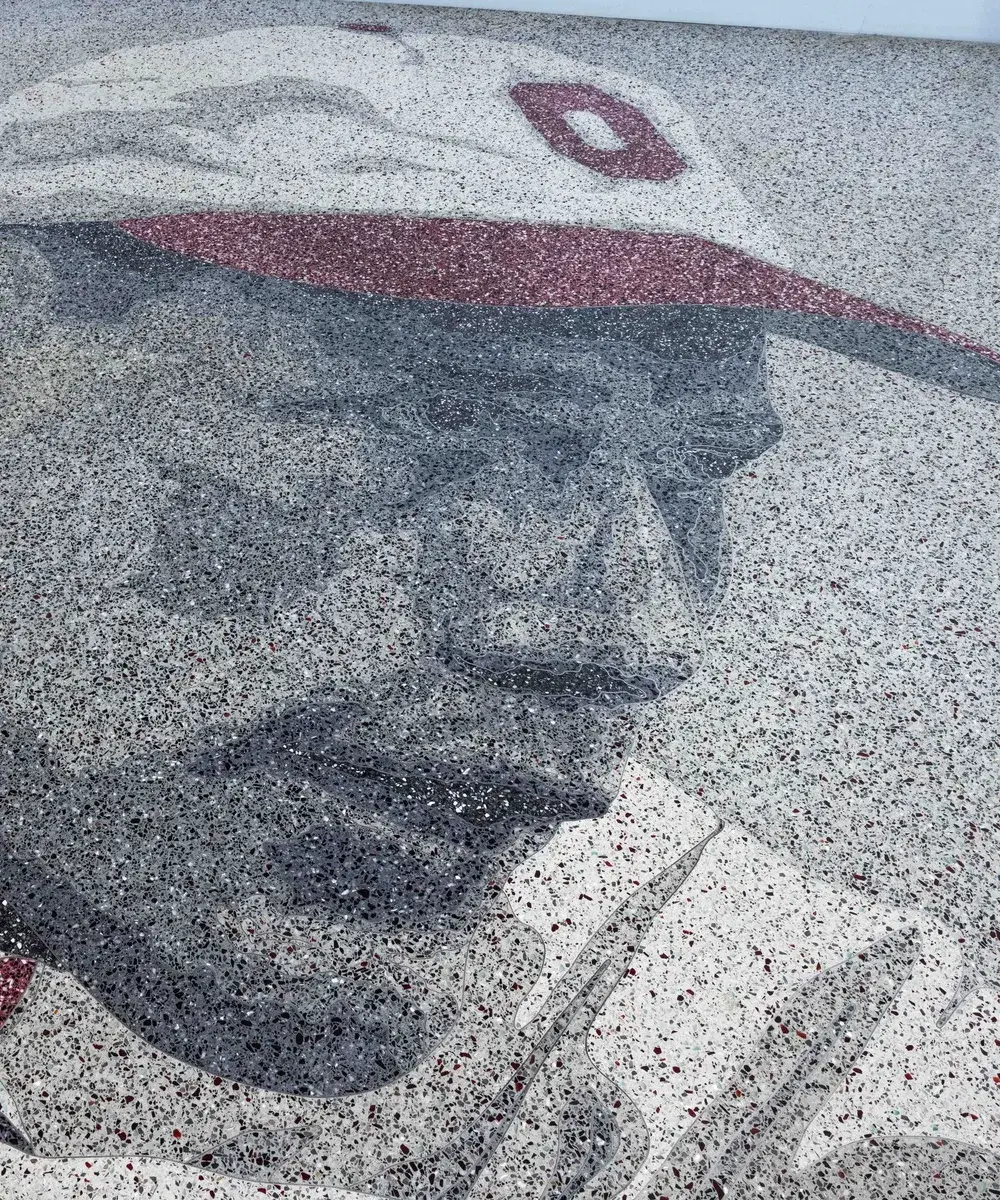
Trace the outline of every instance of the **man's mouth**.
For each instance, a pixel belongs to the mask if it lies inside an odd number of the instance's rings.
[[[480,828],[502,825],[555,826],[558,822],[599,816],[607,810],[608,797],[598,789],[584,784],[564,785],[526,772],[484,762],[447,762],[417,755],[412,758],[383,754],[360,743],[357,733],[364,720],[356,706],[309,705],[259,720],[254,727],[226,744],[193,755],[188,764],[199,775],[232,777],[260,770],[285,779],[302,779],[324,790],[333,790],[363,810],[384,812],[390,819],[414,820],[433,814]]]
[[[315,705],[267,718],[229,744],[196,754],[186,765],[197,774],[260,791],[266,805],[271,783],[302,784],[314,796],[298,809],[298,828],[265,844],[264,890],[276,889],[287,906],[317,908],[362,924],[382,925],[402,921],[415,928],[440,930],[465,920],[477,911],[490,879],[500,879],[544,844],[562,821],[596,817],[607,811],[608,797],[593,787],[556,783],[496,764],[442,762],[429,757],[398,758],[362,747],[348,737],[359,729],[355,711]]]

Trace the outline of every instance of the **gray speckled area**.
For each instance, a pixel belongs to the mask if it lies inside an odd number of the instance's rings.
[[[1000,1190],[1000,827],[997,816],[997,457],[1000,385],[995,47],[368,5],[19,5],[5,18],[0,101],[0,1191],[14,1200],[131,1195],[179,1197],[740,1198],[919,1200]]]

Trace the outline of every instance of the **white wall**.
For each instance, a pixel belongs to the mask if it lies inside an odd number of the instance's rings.
[[[817,0],[435,0],[439,4],[469,8],[484,8],[586,15],[831,31],[842,33],[882,34],[981,41],[1000,41],[1000,0]]]

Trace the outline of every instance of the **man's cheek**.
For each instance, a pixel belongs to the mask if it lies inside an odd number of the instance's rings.
[[[259,412],[246,397],[248,387],[267,394],[274,385],[264,370],[244,380],[229,370],[220,378],[205,370],[193,371],[188,357],[181,362],[185,374],[169,374],[161,365],[155,373],[144,368],[133,375],[131,394],[116,393],[116,436],[173,472],[217,479],[252,500],[295,507],[307,504],[318,494],[328,494],[344,505],[355,495],[358,502],[372,502],[377,493],[374,481],[393,477],[370,427],[335,414],[324,420],[274,417],[276,405],[261,400]],[[283,387],[292,394],[309,383],[296,380],[293,364]]]
[[[411,669],[425,651],[423,633],[404,582],[414,548],[403,540],[357,531],[343,546],[346,565],[340,572],[287,600],[263,622],[243,614],[208,619],[197,613],[166,612],[150,597],[126,590],[97,610],[88,606],[85,620],[47,622],[48,629],[28,628],[33,640],[20,653],[15,707],[31,713],[58,754],[94,765],[118,761],[137,752],[183,745],[208,727],[238,726],[313,691],[334,691],[363,703],[371,691],[393,692],[392,677]],[[72,671],[62,670],[57,681],[41,634],[61,639],[62,655],[73,645]]]
[[[392,677],[411,668],[425,651],[423,633],[405,585],[408,565],[413,561],[414,547],[404,539],[357,530],[340,545],[341,569],[329,578],[281,600],[266,623],[241,616],[210,620],[175,618],[185,645],[187,678],[173,680],[178,706],[194,707],[198,715],[192,722],[192,731],[207,723],[248,720],[315,691],[337,692],[363,703],[370,690],[390,688]]]

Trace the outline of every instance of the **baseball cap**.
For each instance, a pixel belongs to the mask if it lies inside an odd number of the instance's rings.
[[[110,221],[141,242],[204,262],[346,292],[497,306],[562,307],[687,304],[754,308],[789,319],[777,330],[906,367],[916,338],[940,351],[928,376],[961,388],[971,374],[977,391],[999,395],[1000,354],[968,338],[797,274],[779,241],[700,140],[684,110],[661,88],[530,45],[448,34],[408,35],[382,25],[326,26],[269,26],[122,50],[69,69],[10,97],[0,108],[0,219],[11,221]]]

